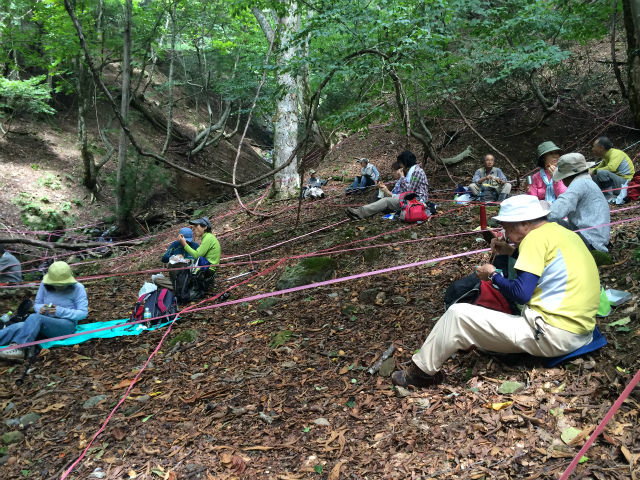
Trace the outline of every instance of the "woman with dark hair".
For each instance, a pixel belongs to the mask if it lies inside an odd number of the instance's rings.
[[[219,243],[217,239],[211,232],[211,223],[207,217],[201,217],[188,223],[194,226],[194,237],[201,237],[201,241],[200,245],[197,249],[193,249],[188,243],[186,239],[183,235],[179,235],[178,240],[184,249],[185,252],[193,257],[199,265],[206,265],[207,263],[213,265],[218,265],[220,261],[221,251]],[[200,259],[206,259],[207,262],[204,262]]]
[[[425,202],[428,200],[428,183],[427,178],[422,168],[417,165],[415,154],[410,151],[404,151],[397,158],[398,162],[403,166],[393,173],[395,177],[399,179],[392,193],[385,185],[380,185],[380,189],[385,196],[373,203],[358,208],[346,207],[346,215],[353,220],[363,219],[382,212],[394,212],[400,209],[400,198],[403,194],[410,193],[415,193],[420,201]]]
[[[551,204],[563,193],[568,189],[562,181],[553,181],[552,178],[562,151],[552,141],[546,141],[537,146],[538,158],[538,166],[541,170],[532,176],[532,183],[528,187],[528,192],[530,195],[537,196],[539,200],[544,200]]]
[[[85,319],[88,314],[88,301],[84,286],[76,281],[68,264],[61,261],[52,263],[40,285],[34,304],[35,313],[30,315],[24,323],[16,323],[0,331],[0,346],[11,342],[11,346],[31,342],[38,338],[51,338],[74,333],[78,322]],[[24,349],[13,349],[0,351],[0,359],[20,362],[24,360],[25,354]]]

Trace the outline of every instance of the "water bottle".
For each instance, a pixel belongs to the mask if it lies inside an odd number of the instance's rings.
[[[9,311],[9,312],[3,315],[0,319],[3,322],[8,322],[10,319],[12,315],[12,311]]]
[[[149,320],[151,319],[151,313],[148,307],[146,307],[143,316],[144,320],[148,321]]]

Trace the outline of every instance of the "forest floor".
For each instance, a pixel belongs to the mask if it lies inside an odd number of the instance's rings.
[[[613,264],[599,268],[603,286],[632,292],[632,299],[597,323],[610,344],[590,355],[548,369],[540,359],[495,357],[475,351],[457,354],[444,365],[445,383],[401,397],[392,389],[388,373],[407,364],[444,310],[443,297],[446,286],[488,260],[487,245],[479,235],[479,206],[452,203],[452,182],[441,167],[427,165],[432,197],[440,212],[422,225],[405,225],[378,217],[356,222],[345,220],[344,207],[368,202],[366,195],[344,197],[345,181],[330,181],[325,200],[303,202],[300,222],[296,224],[297,202],[263,202],[259,211],[277,214],[264,220],[240,212],[236,203],[209,205],[202,211],[212,218],[226,258],[219,270],[221,280],[251,271],[251,275],[218,285],[216,294],[232,286],[230,303],[202,302],[207,309],[182,315],[168,333],[166,328],[131,337],[93,340],[77,346],[42,351],[22,386],[14,385],[23,368],[0,364],[0,410],[4,412],[0,433],[21,432],[25,439],[1,449],[0,478],[56,479],[78,458],[130,386],[129,394],[68,478],[145,479],[220,479],[243,478],[309,479],[442,478],[558,478],[638,368],[640,321],[637,314],[640,289],[636,251],[640,219],[613,226]],[[154,232],[143,248],[118,247],[117,254],[107,258],[68,258],[78,276],[105,274],[109,277],[85,281],[90,303],[89,323],[128,317],[147,274],[131,273],[160,267],[159,258],[180,227],[177,216],[174,227]],[[574,478],[624,479],[638,476],[640,390],[634,390],[588,453]],[[606,127],[620,146],[636,142],[637,133],[602,118],[624,121],[605,113],[597,116],[566,110],[534,134],[497,146],[524,168],[533,169],[535,146],[542,140],[562,138],[587,151],[591,137]],[[382,127],[345,139],[318,169],[323,177],[348,177],[356,157],[368,156],[388,179],[389,167],[405,143],[401,135]],[[298,263],[295,257],[325,250],[338,263],[333,279],[460,254],[465,255],[253,301],[242,300],[253,295],[273,293],[282,271]],[[371,375],[366,371],[392,343],[398,350],[383,372]],[[449,169],[464,184],[480,163],[478,159]],[[465,129],[451,150],[473,143],[477,158],[486,149]],[[485,120],[497,137],[508,115]],[[173,348],[168,343],[189,329],[197,335]],[[637,217],[637,209],[612,214],[612,222]],[[497,392],[507,380],[523,384],[511,394]],[[560,437],[572,427],[578,435],[569,443]]]

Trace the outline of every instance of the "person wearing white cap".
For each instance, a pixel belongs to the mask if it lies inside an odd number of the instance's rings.
[[[566,191],[559,196],[550,208],[549,220],[557,223],[573,231],[582,230],[577,232],[589,249],[604,252],[609,252],[610,238],[610,210],[606,199],[600,192],[600,187],[593,181],[588,171],[595,163],[585,161],[585,157],[579,153],[569,153],[560,157],[553,175],[553,182],[562,181],[567,187]]]
[[[85,319],[88,314],[88,302],[85,288],[73,276],[70,266],[66,262],[58,261],[51,264],[41,283],[35,299],[34,308],[35,313],[30,315],[25,322],[14,324],[0,331],[0,347],[11,341],[11,345],[28,343],[40,338],[51,338],[74,333],[78,322]],[[0,351],[0,359],[19,362],[24,360],[25,354],[23,349],[12,348],[8,350]]]
[[[318,198],[324,198],[324,193],[321,188],[327,182],[323,182],[320,177],[317,176],[317,172],[312,168],[309,172],[310,176],[303,188],[301,193],[303,198],[309,198],[307,197]]]
[[[457,303],[451,306],[437,322],[419,352],[413,355],[412,362],[406,370],[395,372],[392,376],[393,385],[423,387],[442,381],[441,367],[448,358],[459,350],[466,350],[474,346],[480,349],[502,353],[526,352],[534,356],[553,357],[570,353],[591,342],[595,325],[595,316],[600,302],[600,287],[598,271],[592,256],[580,238],[575,233],[547,220],[550,211],[541,205],[538,199],[530,195],[517,195],[502,202],[499,214],[495,219],[503,225],[508,238],[514,245],[494,239],[491,246],[495,253],[511,255],[518,247],[519,255],[515,265],[516,277],[513,281],[502,277],[491,264],[482,265],[477,272],[479,279],[491,281],[505,296],[525,306],[521,316],[508,314],[465,303]]]

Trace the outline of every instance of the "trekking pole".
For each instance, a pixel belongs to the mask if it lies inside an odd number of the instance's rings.
[[[16,380],[15,384],[18,386],[22,386],[27,375],[32,365],[39,353],[42,348],[38,345],[34,345],[30,347],[29,346],[27,364],[21,376]]]

